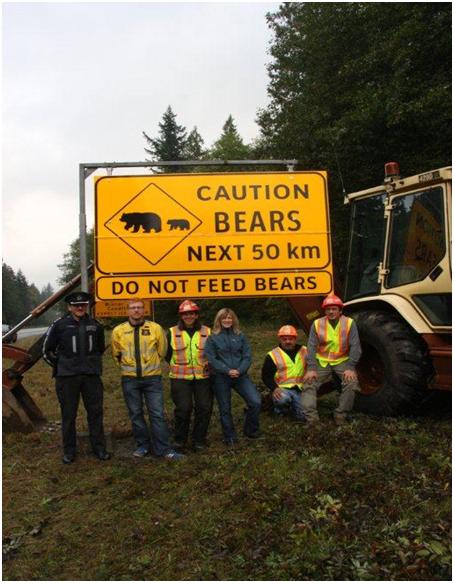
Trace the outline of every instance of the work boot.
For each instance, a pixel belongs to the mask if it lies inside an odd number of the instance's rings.
[[[186,442],[185,442],[181,440],[174,440],[172,444],[172,447],[176,450],[178,451],[184,449],[186,446]]]
[[[148,455],[149,454],[149,450],[147,447],[143,446],[139,446],[133,453],[132,455],[137,458],[142,458]]]
[[[203,442],[194,442],[192,447],[195,452],[200,452],[205,450],[208,448],[208,444]]]
[[[75,458],[75,454],[70,453],[66,453],[63,455],[62,462],[65,464],[69,464],[74,462]]]
[[[170,451],[170,452],[163,456],[166,459],[172,461],[178,461],[184,459],[186,456],[173,450]]]
[[[224,441],[224,442],[227,449],[233,451],[237,449],[238,447],[238,441],[235,439],[228,439]]]
[[[260,431],[258,429],[257,431],[249,434],[246,434],[245,432],[244,436],[249,439],[259,439],[262,435]]]
[[[347,422],[347,416],[344,414],[334,414],[334,421],[337,426],[342,426],[346,424]]]

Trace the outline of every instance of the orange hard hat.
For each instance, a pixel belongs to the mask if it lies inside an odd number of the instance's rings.
[[[279,330],[277,335],[278,337],[287,336],[297,337],[297,332],[295,328],[293,326],[289,325],[283,325]]]
[[[200,311],[198,305],[190,300],[185,300],[180,304],[178,312],[181,314],[181,313],[190,312],[196,312]]]
[[[341,308],[343,308],[343,303],[341,299],[337,296],[333,294],[326,296],[324,300],[323,299],[322,308],[324,309],[330,306],[335,306]]]

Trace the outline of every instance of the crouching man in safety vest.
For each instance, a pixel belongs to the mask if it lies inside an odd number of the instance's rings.
[[[309,424],[318,422],[317,401],[317,391],[321,385],[331,379],[333,374],[341,380],[342,385],[338,405],[334,412],[334,421],[339,425],[346,423],[347,415],[353,408],[355,395],[360,389],[355,368],[361,356],[361,347],[356,324],[352,319],[342,315],[343,301],[335,295],[329,295],[323,300],[322,307],[325,311],[325,317],[315,320],[311,327],[307,347],[307,371],[304,377],[304,385],[302,395],[302,404],[305,415]]]
[[[272,392],[272,398],[274,406],[274,412],[280,414],[289,412],[298,421],[305,421],[301,400],[301,393],[303,385],[303,379],[306,366],[306,347],[296,343],[297,331],[293,326],[285,325],[280,328],[277,335],[279,339],[279,345],[272,350],[266,355],[262,368],[262,381]]]
[[[128,301],[128,320],[114,328],[111,339],[112,354],[115,362],[121,370],[121,382],[125,401],[131,421],[133,434],[138,448],[133,453],[134,457],[141,458],[147,456],[152,449],[157,456],[172,460],[179,460],[185,456],[172,450],[170,444],[169,431],[164,413],[164,400],[162,380],[161,360],[165,355],[167,347],[165,335],[160,325],[144,318],[144,303],[141,299],[135,298]],[[144,417],[143,408],[143,400],[148,411],[151,428],[151,435]]]
[[[195,451],[200,451],[207,447],[207,434],[213,407],[213,394],[210,384],[208,362],[203,353],[207,339],[211,332],[210,328],[199,323],[199,306],[190,300],[184,300],[179,307],[179,321],[177,325],[170,328],[167,335],[168,345],[166,359],[170,366],[169,374],[172,399],[175,405],[174,415],[175,433],[174,447],[179,448],[185,447],[189,434],[191,419],[191,415],[194,409],[194,419],[192,435],[192,446]]]

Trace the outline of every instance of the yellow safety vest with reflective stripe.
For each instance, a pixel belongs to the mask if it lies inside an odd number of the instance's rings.
[[[335,327],[330,324],[327,317],[320,318],[314,322],[315,329],[318,339],[318,347],[316,357],[321,366],[325,368],[328,364],[336,365],[349,359],[349,339],[350,331],[353,320],[343,315],[341,315]]]
[[[295,357],[295,361],[293,361],[287,353],[278,346],[268,353],[275,364],[277,369],[274,378],[276,383],[280,389],[285,389],[294,387],[296,385],[301,389],[303,385],[303,379],[305,371],[307,350],[305,346],[302,346]]]
[[[208,366],[208,360],[202,356],[207,339],[211,332],[209,327],[202,325],[192,336],[185,330],[180,329],[178,325],[170,328],[170,341],[172,349],[172,356],[170,362],[169,378],[188,380],[193,379],[201,379],[209,377]]]
[[[137,337],[138,341],[137,345],[135,339],[136,339],[135,328],[127,321],[115,327],[112,333],[111,342],[112,355],[116,364],[120,367],[122,376],[128,376],[137,377],[140,372],[140,377],[148,377],[162,374],[161,363],[161,359],[165,356],[167,348],[167,342],[163,331],[160,325],[151,321],[145,320],[143,324],[138,327]]]

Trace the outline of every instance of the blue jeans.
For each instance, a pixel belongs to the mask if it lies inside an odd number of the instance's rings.
[[[145,377],[139,379],[134,377],[122,377],[122,386],[125,402],[127,406],[132,425],[132,431],[138,447],[144,447],[150,450],[150,444],[152,445],[154,453],[158,456],[164,456],[171,450],[169,438],[169,430],[164,415],[164,402],[162,380],[160,375]],[[145,404],[148,411],[151,428],[151,440],[149,430],[144,417],[143,408],[143,400],[145,400]]]
[[[302,406],[301,397],[301,391],[296,389],[282,389],[282,396],[280,399],[276,399],[273,395],[273,402],[275,409],[275,413],[286,413],[288,409],[292,415],[293,414],[296,419],[300,420],[304,420],[304,414]]]
[[[231,409],[231,395],[232,388],[240,395],[247,404],[247,408],[244,422],[243,431],[246,436],[251,436],[258,432],[259,428],[259,416],[261,405],[261,397],[255,386],[247,375],[243,375],[236,379],[232,379],[228,375],[220,374],[216,374],[214,381],[214,391],[219,409],[221,424],[225,441],[229,441],[236,440],[236,435],[234,427]]]

